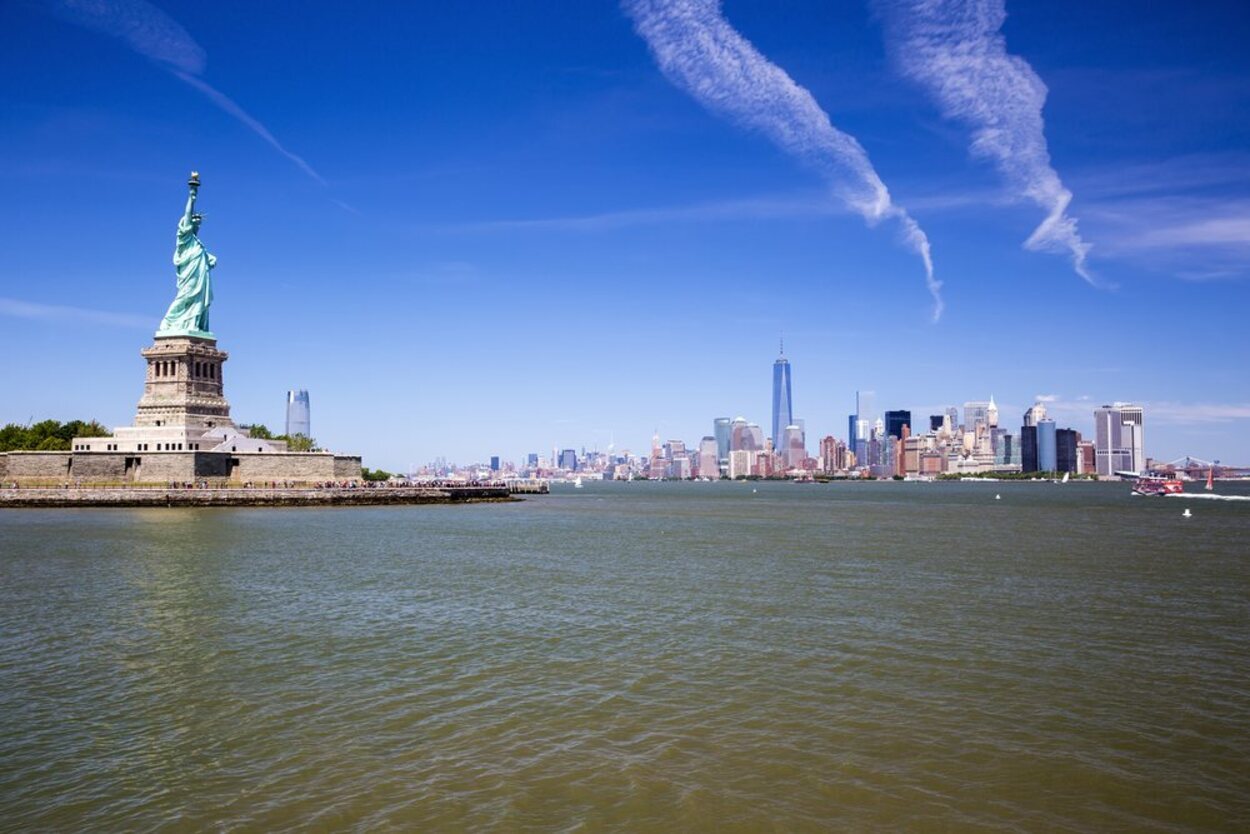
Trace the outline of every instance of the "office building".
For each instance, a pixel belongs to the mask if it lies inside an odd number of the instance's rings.
[[[1075,474],[1079,472],[1078,463],[1078,446],[1081,440],[1080,432],[1070,429],[1059,429],[1056,433],[1057,462],[1055,471]]]
[[[786,468],[792,468],[799,466],[806,457],[805,440],[803,429],[797,425],[786,426],[783,436],[783,444],[778,450],[782,455]]]
[[[751,474],[751,466],[755,454],[753,451],[741,449],[735,449],[730,451],[730,460],[728,472],[728,478],[741,478]]]
[[[490,457],[490,468],[492,472],[496,472],[500,471],[500,457],[496,455]]]
[[[996,445],[994,449],[994,456],[995,466],[1001,468],[1022,467],[1022,455],[1019,436],[1011,434],[1000,430],[996,430],[1002,432],[996,435]]]
[[[297,435],[305,437],[311,437],[310,418],[310,404],[308,390],[288,390],[286,400],[286,408],[285,433],[288,438]]]
[[[1142,436],[1143,422],[1143,408],[1122,402],[1113,405],[1105,405],[1095,410],[1095,452],[1097,472],[1100,476],[1111,476],[1118,472],[1140,473],[1146,470]]]
[[[952,406],[945,409],[945,415],[949,418],[950,426],[950,431],[953,433],[958,429],[960,425],[958,408]]]
[[[1036,427],[1037,447],[1037,471],[1050,472],[1057,472],[1057,432],[1056,425],[1052,419],[1048,418],[1040,419]]]
[[[989,415],[990,403],[982,401],[965,402],[964,409],[964,427],[966,432],[975,432],[979,425],[989,427]]]
[[[1077,444],[1077,468],[1076,470],[1078,474],[1096,474],[1097,470],[1096,455],[1096,447],[1094,441],[1080,439]]]
[[[1039,421],[1047,417],[1045,404],[1039,401],[1024,413],[1023,424],[1025,426],[1036,427]]]
[[[716,479],[720,477],[721,472],[720,463],[721,458],[719,438],[714,436],[704,436],[699,443],[697,461],[698,477]],[[728,436],[726,436],[726,449],[725,454],[727,467],[728,443]],[[726,418],[726,428],[728,428],[728,422]]]
[[[559,461],[559,468],[570,471],[576,470],[577,466],[577,457],[575,449],[565,449],[560,452]]]
[[[772,402],[772,438],[774,448],[782,448],[784,430],[793,423],[791,380],[791,371],[789,362],[784,356],[784,346],[782,346],[782,355],[778,357],[774,364],[773,371]]]
[[[892,437],[902,439],[904,436],[904,427],[910,429],[911,421],[911,413],[907,410],[886,411],[884,420],[885,434],[888,437]]]
[[[732,431],[730,418],[724,417],[714,418],[714,436],[717,448],[718,463],[723,473],[727,471],[728,463],[728,457],[731,446],[731,439]]]
[[[1028,473],[1039,471],[1038,450],[1038,430],[1036,425],[1024,425],[1020,431],[1021,471]]]

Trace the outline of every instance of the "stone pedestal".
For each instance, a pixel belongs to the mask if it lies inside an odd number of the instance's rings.
[[[138,404],[134,427],[160,427],[177,426],[202,432],[219,427],[232,427],[229,404],[224,395],[223,368],[229,354],[216,348],[215,340],[189,337],[157,338],[152,346],[141,351],[148,364],[143,396]]]

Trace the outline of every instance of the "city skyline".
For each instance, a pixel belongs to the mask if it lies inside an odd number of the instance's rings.
[[[464,462],[562,447],[647,449],[652,431],[696,445],[719,414],[770,424],[767,363],[783,331],[810,453],[821,436],[843,436],[856,391],[874,391],[881,410],[910,410],[917,420],[993,393],[1003,414],[1017,415],[1042,396],[1061,425],[1092,433],[1094,407],[1123,400],[1147,409],[1149,455],[1250,461],[1250,337],[1242,320],[1250,301],[1248,58],[1239,47],[1250,21],[1237,3],[1139,11],[1129,3],[1008,6],[1002,42],[1044,84],[1039,124],[1050,169],[1072,201],[1026,199],[1001,159],[969,150],[980,128],[934,92],[932,72],[898,56],[916,34],[873,5],[798,3],[785,15],[735,1],[697,22],[771,81],[790,80],[790,114],[828,149],[849,136],[864,153],[807,159],[741,94],[722,105],[701,98],[693,81],[726,82],[669,47],[673,23],[633,4],[470,9],[413,5],[347,29],[332,8],[308,4],[296,25],[282,6],[216,9],[189,3],[79,5],[50,2],[0,7],[8,47],[0,57],[0,245],[0,351],[41,359],[8,368],[0,422],[78,418],[125,426],[132,419],[138,353],[162,315],[149,301],[168,293],[171,208],[187,170],[200,170],[207,184],[202,237],[218,258],[213,329],[232,353],[231,400],[240,421],[283,426],[279,396],[295,380],[317,399],[316,440],[390,470],[440,456]],[[894,213],[858,210],[843,186],[873,180],[887,186]],[[1053,208],[1081,226],[1062,252],[1034,245]],[[943,309],[934,324],[935,295],[904,216],[926,234]],[[148,16],[132,28],[120,10]]]

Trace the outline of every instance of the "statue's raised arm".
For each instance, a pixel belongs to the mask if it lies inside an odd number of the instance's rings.
[[[189,189],[189,193],[183,217],[185,223],[190,224],[191,220],[194,215],[194,209],[200,184],[198,172],[192,172],[191,176],[188,182]]]
[[[211,271],[217,260],[205,250],[197,235],[203,216],[194,211],[200,183],[198,172],[193,172],[188,182],[189,192],[184,214],[179,220],[173,261],[177,274],[177,293],[157,333],[157,337],[187,336],[202,338],[215,338],[209,329],[209,308],[212,301]]]

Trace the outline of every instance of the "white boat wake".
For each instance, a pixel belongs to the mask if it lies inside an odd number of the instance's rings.
[[[1165,496],[1172,498],[1199,499],[1206,500],[1237,501],[1250,501],[1250,496],[1242,495],[1229,495],[1198,493],[1178,493]]]

